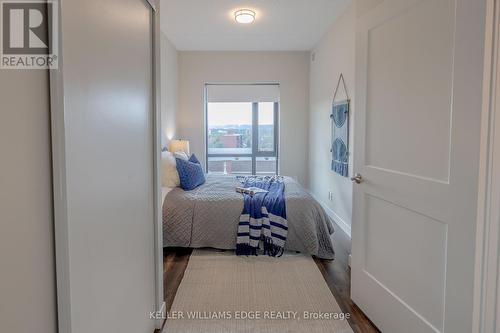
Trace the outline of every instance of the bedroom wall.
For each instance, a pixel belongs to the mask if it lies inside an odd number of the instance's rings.
[[[161,97],[161,117],[162,139],[162,145],[165,146],[170,139],[174,138],[177,133],[177,120],[178,98],[178,52],[174,46],[162,31],[161,33],[160,39],[161,49],[161,87],[163,95]]]
[[[339,17],[326,34],[311,51],[310,78],[310,109],[309,132],[309,183],[311,192],[322,204],[340,227],[349,235],[352,217],[352,184],[350,180],[335,173],[330,169],[331,163],[330,143],[331,137],[331,123],[329,118],[334,91],[340,74],[343,74],[351,102],[350,137],[350,156],[349,175],[352,175],[353,137],[353,126],[355,113],[354,98],[355,50],[355,31],[356,11],[353,1],[341,17]],[[329,191],[333,193],[333,198],[329,200]]]
[[[0,178],[0,210],[1,214],[0,227],[0,332],[26,332],[53,333],[57,331],[56,320],[56,304],[52,198],[51,157],[48,71],[40,70],[12,70],[0,69],[0,100],[2,105],[0,115],[0,150],[2,158]]]
[[[205,157],[204,138],[205,134],[204,115],[204,83],[255,83],[276,82],[280,84],[281,107],[280,120],[280,169],[282,174],[293,177],[307,187],[307,177],[308,123],[309,115],[308,111],[309,91],[309,52],[211,52],[183,51],[179,54],[179,101],[178,126],[178,137],[190,140],[191,150],[204,161]]]

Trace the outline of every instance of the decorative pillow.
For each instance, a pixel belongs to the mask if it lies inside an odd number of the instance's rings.
[[[182,159],[186,161],[190,158],[188,156],[185,152],[181,151],[177,151],[173,153],[174,157],[177,158]]]
[[[161,152],[161,171],[162,187],[176,187],[180,185],[180,181],[178,172],[176,168],[176,160],[173,154],[167,151]]]
[[[179,175],[180,181],[180,187],[186,190],[191,190],[204,183],[205,183],[205,176],[201,164],[188,161],[178,158],[176,158],[176,167]]]
[[[193,153],[189,159],[190,162],[199,164],[201,165],[200,161],[197,158],[194,153]]]

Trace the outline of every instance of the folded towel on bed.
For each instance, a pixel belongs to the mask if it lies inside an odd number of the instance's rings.
[[[244,205],[240,218],[238,228],[236,250],[236,255],[257,255],[261,239],[263,240],[264,248],[264,254],[271,256],[281,256],[283,253],[287,236],[288,227],[286,217],[285,194],[284,196],[285,184],[282,177],[278,176],[242,176],[238,177],[244,188],[255,187],[268,191],[266,192],[257,192],[252,195],[243,193]]]

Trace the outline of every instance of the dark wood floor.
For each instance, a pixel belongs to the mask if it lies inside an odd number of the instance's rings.
[[[350,313],[351,317],[349,323],[355,333],[373,333],[379,331],[350,299],[350,270],[348,266],[348,256],[350,252],[350,242],[349,238],[341,229],[337,227],[333,237],[336,256],[335,260],[314,259],[325,280],[341,309],[345,313]],[[176,293],[182,279],[190,257],[192,250],[184,248],[164,248],[164,296],[166,304],[166,310],[170,311]]]

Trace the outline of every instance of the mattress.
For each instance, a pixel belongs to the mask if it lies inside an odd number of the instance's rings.
[[[204,184],[191,191],[185,191],[178,187],[171,189],[165,196],[163,203],[163,243],[165,247],[178,247],[232,249],[236,248],[236,237],[239,218],[243,208],[243,199],[242,194],[236,192],[234,188],[241,185],[235,176],[208,174]],[[288,177],[284,177],[286,212],[289,229],[285,249],[291,251],[298,251],[316,256],[320,258],[333,259],[334,255],[333,245],[331,236],[334,231],[332,223],[322,207],[299,183]]]
[[[166,195],[172,190],[174,189],[170,187],[162,187],[162,202],[166,201],[165,200]]]

